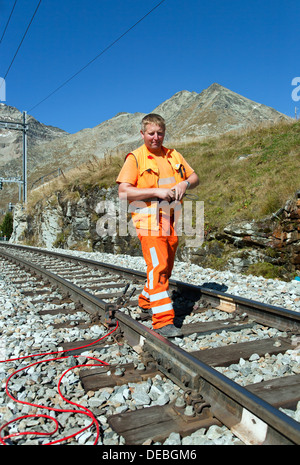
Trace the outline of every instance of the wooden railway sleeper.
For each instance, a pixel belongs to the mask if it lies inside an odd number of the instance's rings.
[[[174,364],[170,359],[163,359],[160,354],[156,356],[156,360],[150,352],[144,350],[141,355],[141,359],[145,366],[154,367],[182,388],[184,389],[184,399],[187,405],[192,405],[194,410],[195,414],[201,415],[204,409],[211,407],[210,403],[202,396],[198,389],[185,388],[191,381],[191,377],[187,372],[181,373],[181,377],[179,380],[177,376],[172,375],[172,368]],[[211,414],[212,418],[214,416]]]
[[[99,311],[94,313],[93,313],[90,318],[92,324],[98,325],[102,323],[101,319],[101,315]]]
[[[173,358],[172,354],[169,353],[167,345],[162,351],[162,348],[153,344],[149,340],[145,342],[143,348],[143,352],[149,353],[157,363],[159,370],[173,381],[177,385],[184,389],[188,388],[193,389],[198,389],[201,383],[201,376],[198,374],[190,367]]]

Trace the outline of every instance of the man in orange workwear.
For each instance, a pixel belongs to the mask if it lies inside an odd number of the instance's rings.
[[[187,189],[196,187],[199,182],[198,176],[181,155],[175,149],[168,149],[163,146],[165,131],[165,121],[160,115],[150,114],[143,118],[142,122],[141,135],[144,141],[143,145],[126,156],[125,162],[116,181],[119,185],[119,198],[129,200],[133,221],[140,239],[144,258],[147,266],[147,281],[143,291],[139,297],[139,305],[143,310],[151,312],[153,329],[158,333],[166,337],[173,337],[182,335],[180,329],[174,326],[174,310],[169,294],[169,280],[173,268],[178,239],[175,229],[176,206],[181,206],[181,201]]]

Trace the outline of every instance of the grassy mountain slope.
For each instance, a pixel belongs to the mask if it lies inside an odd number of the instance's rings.
[[[233,133],[184,146],[178,148],[198,174],[200,179],[200,184],[195,192],[204,203],[205,209],[205,220],[207,228],[220,229],[233,220],[256,220],[275,212],[300,188],[300,122],[287,123],[282,122],[275,125],[238,133]]]
[[[300,189],[300,121],[283,122],[246,131],[241,131],[182,145],[178,144],[176,149],[180,151],[200,177],[200,184],[193,192],[204,202],[206,230],[219,230],[233,220],[257,220],[275,212]],[[96,185],[108,187],[115,184],[115,180],[124,160],[124,154],[108,157],[102,160],[95,159],[76,169],[67,172],[65,176],[49,184],[46,190],[29,192],[29,203],[30,209],[41,195],[51,195],[52,190],[63,190],[67,196],[79,188],[86,190],[90,187]]]

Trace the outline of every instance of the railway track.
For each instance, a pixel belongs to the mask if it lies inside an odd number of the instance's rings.
[[[14,280],[21,286],[23,295],[37,294],[42,302],[45,298],[58,305],[56,309],[39,311],[54,315],[64,313],[71,319],[63,325],[74,329],[73,314],[79,311],[85,312],[89,317],[75,323],[77,329],[97,324],[113,332],[111,341],[130,345],[140,362],[94,367],[83,367],[80,371],[80,380],[85,393],[97,392],[152,380],[158,376],[164,376],[178,387],[177,395],[167,404],[136,408],[122,413],[110,414],[107,420],[111,428],[124,438],[125,444],[134,445],[164,440],[172,432],[177,432],[183,437],[201,429],[224,425],[245,444],[300,444],[300,424],[281,410],[282,408],[295,409],[300,399],[300,373],[285,374],[263,382],[242,385],[225,376],[227,367],[249,360],[254,356],[261,358],[299,350],[300,313],[264,304],[210,289],[172,280],[170,284],[176,315],[176,324],[181,325],[184,337],[167,340],[151,330],[151,317],[138,311],[137,298],[146,278],[145,273],[80,258],[33,248],[5,244],[0,246],[0,257],[34,276],[38,290],[30,287],[28,278]],[[78,355],[90,348],[101,351],[106,340],[99,338],[63,342],[62,347],[64,355]],[[214,342],[225,334],[230,336],[234,343],[214,347]],[[53,289],[57,290],[58,296],[51,296]],[[75,303],[72,309],[67,308],[71,301]]]

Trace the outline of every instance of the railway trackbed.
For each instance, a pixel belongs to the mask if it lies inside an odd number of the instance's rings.
[[[300,313],[234,296],[218,291],[174,280],[170,282],[176,316],[176,324],[182,326],[183,338],[168,340],[152,331],[150,316],[138,311],[137,298],[144,285],[145,273],[41,249],[4,244],[0,246],[0,257],[17,269],[32,276],[32,280],[21,274],[10,279],[21,288],[22,295],[41,301],[55,304],[55,308],[51,309],[42,306],[39,312],[54,317],[63,313],[68,319],[63,324],[65,328],[82,328],[99,325],[105,328],[111,339],[85,339],[61,343],[63,356],[77,356],[92,348],[100,352],[108,343],[128,344],[136,355],[138,362],[132,362],[82,367],[79,374],[84,393],[104,392],[119,387],[126,388],[127,395],[133,397],[133,390],[128,388],[159,376],[168,379],[178,387],[177,394],[163,405],[135,404],[134,408],[118,413],[110,413],[107,417],[108,425],[129,445],[147,444],[162,441],[174,432],[184,437],[200,429],[208,430],[212,425],[220,426],[224,425],[244,444],[300,444],[300,424],[281,410],[286,408],[294,411],[300,399],[300,372],[279,372],[266,381],[248,384],[246,380],[239,383],[226,376],[227,367],[238,365],[240,361],[257,360],[281,354],[299,354]],[[104,408],[101,404],[90,413],[100,432]],[[88,316],[82,320],[74,320],[74,313],[81,311]],[[5,434],[1,432],[3,442],[8,442],[9,430],[6,426]],[[72,302],[76,303],[71,310],[67,305]],[[58,295],[52,296],[53,289],[57,290]]]

